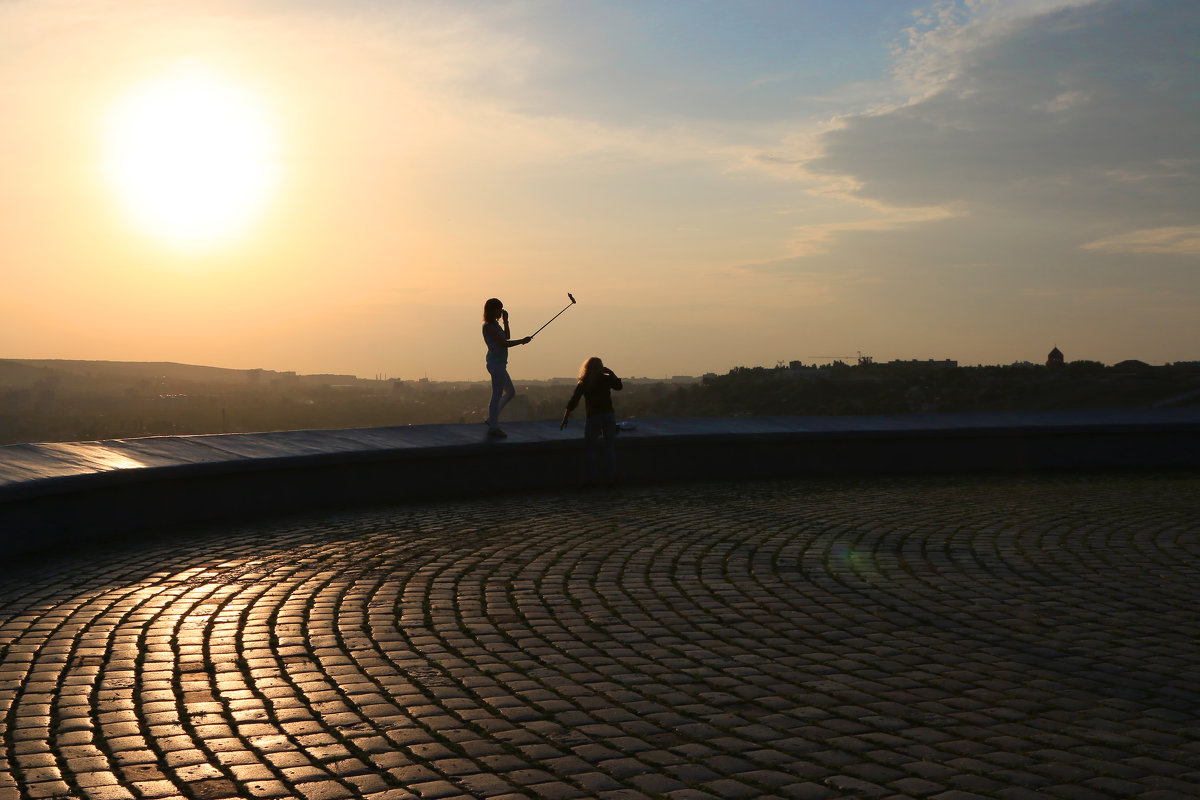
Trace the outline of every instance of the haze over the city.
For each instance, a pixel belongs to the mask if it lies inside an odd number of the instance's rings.
[[[1200,4],[1192,0],[911,0],[692,2],[260,0],[173,1],[0,0],[0,357],[152,361],[439,380],[485,380],[480,314],[485,299],[499,296],[510,310],[514,337],[531,333],[576,298],[580,301],[510,359],[517,379],[569,375],[591,354],[627,375],[696,375],[746,365],[870,355],[876,360],[934,358],[979,365],[1042,360],[1056,344],[1069,359],[1161,363],[1200,358]]]

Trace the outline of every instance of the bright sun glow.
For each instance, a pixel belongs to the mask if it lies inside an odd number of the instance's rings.
[[[215,74],[194,70],[182,71],[143,86],[126,96],[114,109],[108,129],[106,172],[126,211],[137,225],[152,235],[180,245],[195,247],[227,240],[243,232],[267,204],[277,181],[276,142],[264,104],[249,91]]]

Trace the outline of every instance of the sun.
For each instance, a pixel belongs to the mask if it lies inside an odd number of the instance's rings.
[[[249,89],[217,73],[193,68],[177,71],[132,90],[113,107],[107,131],[105,171],[121,205],[131,221],[147,234],[177,245],[192,247],[221,243],[241,235],[265,209],[278,181],[277,143],[267,106]]]

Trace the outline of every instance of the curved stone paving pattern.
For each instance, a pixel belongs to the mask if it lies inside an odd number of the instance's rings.
[[[758,798],[906,797],[919,798],[1191,798],[1200,792],[1200,478],[1193,474],[765,482],[554,494],[409,506],[172,534],[0,569],[0,798],[151,798]]]

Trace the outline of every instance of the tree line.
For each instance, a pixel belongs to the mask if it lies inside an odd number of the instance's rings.
[[[1200,402],[1200,367],[1190,365],[1151,366],[1130,364],[1107,367],[1096,362],[1073,362],[1056,369],[1037,366],[927,368],[870,364],[810,366],[741,367],[691,383],[632,380],[614,397],[619,418],[638,418],[893,414],[897,413],[1142,408],[1160,405],[1194,405]],[[485,383],[443,383],[423,381],[360,381],[347,385],[240,386],[174,379],[157,383],[143,379],[123,382],[107,378],[102,383],[44,381],[37,386],[0,393],[0,444],[41,441],[77,441],[144,436],[483,422],[491,388]],[[518,397],[504,414],[511,421],[560,419],[572,385],[517,381]]]

